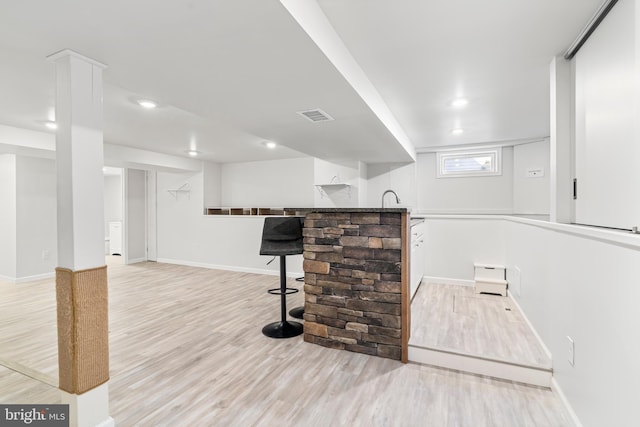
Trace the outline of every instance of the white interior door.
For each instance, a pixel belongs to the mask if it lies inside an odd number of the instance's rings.
[[[157,173],[154,171],[147,171],[147,185],[146,185],[147,201],[147,261],[157,261]]]
[[[126,169],[124,174],[125,180],[125,263],[128,264],[139,262],[146,261],[147,257],[146,250],[146,237],[147,231],[146,216],[146,172],[143,170],[131,169]]]

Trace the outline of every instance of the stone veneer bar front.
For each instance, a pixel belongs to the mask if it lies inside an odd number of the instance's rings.
[[[356,209],[316,209],[306,215],[303,229],[305,286],[304,341],[327,347],[406,361],[409,326],[408,257],[409,212],[405,209]]]

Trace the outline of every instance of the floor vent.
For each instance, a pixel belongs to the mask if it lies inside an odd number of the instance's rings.
[[[308,120],[312,122],[333,121],[334,119],[325,112],[319,109],[314,109],[312,110],[300,111],[296,113],[304,117]]]

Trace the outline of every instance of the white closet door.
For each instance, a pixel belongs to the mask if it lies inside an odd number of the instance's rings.
[[[574,58],[575,82],[575,136],[577,189],[576,223],[628,229],[640,225],[640,135],[638,129],[640,122],[640,68],[638,64],[640,57],[636,32],[638,26],[637,7],[633,0],[623,0],[618,2]]]

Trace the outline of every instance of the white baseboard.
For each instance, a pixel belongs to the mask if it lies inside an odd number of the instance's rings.
[[[11,277],[2,275],[0,275],[0,281],[4,281],[12,283],[15,283],[16,278],[15,277]]]
[[[455,285],[471,287],[475,287],[475,281],[473,280],[457,279],[441,277],[431,276],[423,276],[422,281],[426,281],[426,283],[434,283],[451,285]]]
[[[262,269],[242,267],[215,264],[203,263],[190,261],[162,258],[158,258],[156,262],[163,263],[173,264],[213,269],[231,271],[249,273],[279,276],[279,271],[277,271],[266,269]],[[287,277],[295,278],[304,276],[304,272],[287,272]]]
[[[552,378],[551,385],[552,390],[558,397],[561,401],[568,413],[572,421],[576,427],[583,427],[583,425],[576,414],[566,396],[558,383],[555,378]]]
[[[551,370],[543,369],[530,366],[521,365],[493,359],[469,355],[457,352],[417,346],[410,344],[408,348],[408,358],[410,362],[435,366],[480,375],[532,385],[549,388],[551,388],[552,374]]]
[[[25,283],[33,281],[47,279],[55,277],[55,272],[48,272],[50,273],[45,273],[37,275],[27,276],[17,278],[13,277],[4,276],[0,275],[0,280],[10,282],[16,284]]]
[[[527,325],[532,332],[548,358],[551,360],[553,360],[552,354],[540,336],[537,332],[517,301],[514,297],[511,292],[507,292],[507,295],[518,309]]]
[[[127,260],[127,264],[133,264],[142,262],[146,262],[148,260],[145,258],[136,258],[134,259],[129,259]]]

